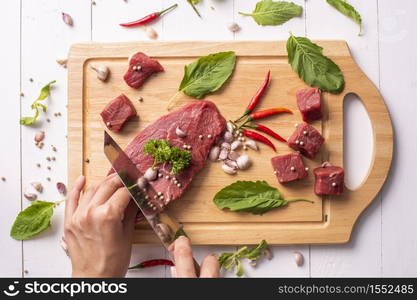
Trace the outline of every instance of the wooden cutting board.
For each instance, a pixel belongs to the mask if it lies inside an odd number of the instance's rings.
[[[393,144],[392,127],[388,111],[378,90],[353,61],[345,41],[318,41],[325,53],[339,65],[345,75],[346,89],[339,95],[323,94],[324,118],[312,124],[326,137],[326,143],[315,160],[303,159],[310,170],[308,179],[284,185],[279,184],[270,165],[270,158],[277,154],[265,146],[260,145],[260,152],[248,151],[255,164],[248,170],[239,172],[238,176],[227,175],[221,170],[220,163],[208,163],[195,179],[184,196],[168,206],[169,211],[183,223],[186,231],[194,244],[257,244],[264,238],[271,244],[338,243],[348,242],[354,224],[358,217],[372,201],[384,183],[391,163]],[[204,98],[216,103],[225,119],[235,119],[240,115],[255,92],[263,82],[266,72],[271,69],[271,84],[259,108],[284,106],[293,110],[295,115],[281,115],[265,120],[264,124],[274,129],[286,138],[295,130],[295,124],[302,122],[296,105],[295,94],[297,90],[307,87],[292,70],[287,62],[285,42],[269,41],[265,42],[163,42],[93,43],[77,44],[71,47],[69,55],[68,127],[69,183],[73,182],[78,175],[83,174],[87,177],[87,184],[102,179],[111,167],[103,153],[103,131],[105,127],[99,114],[108,101],[123,93],[130,97],[138,112],[139,118],[129,122],[122,132],[117,134],[109,132],[123,148],[141,130],[167,112],[165,108],[168,101],[176,92],[183,75],[184,65],[201,56],[220,51],[235,51],[238,57],[234,74],[221,90]],[[328,160],[337,165],[343,165],[343,99],[347,93],[356,93],[362,100],[371,119],[374,139],[374,152],[369,172],[361,186],[355,190],[347,190],[342,197],[317,197],[313,191],[314,177],[311,170]],[[234,213],[217,209],[212,200],[215,192],[237,180],[264,180],[280,189],[286,199],[303,197],[313,200],[314,204],[299,202],[269,212],[261,216],[244,213]],[[127,86],[123,80],[129,54],[141,51],[158,60],[166,70],[153,77],[141,88],[136,90]],[[145,244],[159,243],[147,224],[138,225],[135,236],[135,242]],[[100,82],[90,64],[105,64],[111,69],[109,81]],[[292,152],[285,144],[275,142],[279,155]],[[178,98],[177,107],[192,100],[182,93]],[[137,100],[143,96],[143,103]]]

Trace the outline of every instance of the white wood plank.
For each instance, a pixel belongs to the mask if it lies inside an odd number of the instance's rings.
[[[0,152],[0,177],[5,177],[6,181],[0,180],[0,187],[2,191],[0,197],[1,208],[0,213],[0,244],[3,250],[0,259],[0,277],[20,277],[22,273],[22,247],[21,243],[12,239],[9,235],[10,229],[15,217],[21,208],[21,184],[20,161],[20,127],[19,123],[20,111],[20,1],[9,0],[0,2],[0,10],[6,12],[0,20],[0,33],[6,42],[0,48],[0,56],[4,58],[0,72],[0,90],[2,91],[4,112],[0,120],[0,124],[2,139],[2,146]]]
[[[400,276],[411,277],[417,277],[417,219],[415,215],[417,208],[416,194],[417,190],[416,185],[417,179],[415,170],[417,165],[416,155],[417,151],[417,126],[415,120],[417,109],[417,58],[417,24],[414,14],[417,9],[417,2],[412,0],[401,1],[401,5],[393,1],[385,0],[379,0],[379,29],[381,66],[380,70],[381,78],[381,90],[387,102],[395,128],[395,155],[389,179],[383,189],[382,198],[382,275],[386,277],[396,277]]]
[[[246,272],[249,277],[308,277],[310,273],[309,262],[309,246],[290,246],[284,247],[272,246],[271,249],[274,258],[270,261],[264,260],[258,264],[255,268],[245,263],[245,268]],[[290,31],[297,35],[305,35],[305,9],[303,9],[303,16],[295,18],[280,26],[259,26],[251,17],[239,15],[239,12],[251,12],[255,7],[257,0],[251,0],[249,1],[235,1],[234,18],[235,22],[241,26],[241,31],[235,33],[235,40],[287,40]],[[293,251],[299,251],[304,254],[305,264],[301,267],[297,267],[294,262],[293,257]],[[292,1],[305,8],[305,0]]]
[[[56,181],[67,182],[67,156],[66,143],[67,120],[66,116],[67,92],[67,72],[55,62],[56,58],[66,57],[69,45],[77,41],[85,41],[90,39],[90,2],[82,0],[38,1],[22,0],[22,88],[26,95],[22,102],[22,115],[30,115],[30,104],[38,97],[41,86],[54,79],[58,81],[52,91],[52,95],[46,102],[48,109],[47,116],[42,116],[35,127],[23,127],[22,132],[22,172],[23,188],[27,187],[32,180],[41,181],[44,186],[44,191],[38,198],[42,200],[55,201],[62,199],[56,188]],[[27,272],[26,276],[70,276],[70,262],[59,245],[59,240],[62,235],[63,215],[63,204],[56,209],[51,228],[35,238],[24,242],[24,268]],[[34,133],[39,130],[44,130],[46,134],[45,145],[42,150],[36,148],[33,141]],[[65,12],[73,16],[74,26],[70,27],[62,22],[61,12]],[[56,162],[46,162],[46,156],[56,156]],[[54,117],[54,112],[61,112],[62,117]],[[52,152],[51,144],[57,147],[58,152]],[[45,122],[45,117],[50,118],[51,123]],[[36,167],[37,162],[41,163],[41,168]],[[48,165],[52,167],[51,171],[46,170]],[[28,201],[24,200],[24,206],[29,205]],[[46,180],[47,176],[51,178],[50,182]]]
[[[381,225],[380,200],[379,196],[360,218],[355,228],[350,242],[345,245],[327,246],[311,246],[311,276],[381,276]],[[355,60],[366,74],[378,85],[379,78],[378,59],[378,39],[377,16],[377,4],[376,0],[369,1],[352,0],[348,1],[363,15],[363,36],[358,36],[359,29],[357,25],[330,6],[324,1],[307,1],[307,34],[310,39],[342,39],[347,41]],[[348,181],[356,183],[361,182],[367,170],[372,149],[370,127],[365,125],[370,122],[366,114],[361,114],[363,106],[353,103],[345,114],[346,120],[345,124],[348,137],[355,145],[345,145],[345,151],[350,151],[345,157],[345,165],[349,164],[347,175]],[[360,159],[356,158],[354,164],[352,160],[359,146],[363,149],[360,153]]]

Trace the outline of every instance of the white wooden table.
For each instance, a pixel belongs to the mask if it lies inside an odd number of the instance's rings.
[[[204,19],[199,19],[184,0],[94,0],[39,0],[2,0],[0,4],[1,11],[0,30],[3,41],[0,50],[2,61],[0,72],[1,107],[0,128],[1,132],[0,175],[6,178],[6,182],[0,181],[0,276],[32,277],[39,276],[69,276],[70,265],[58,242],[62,234],[63,206],[58,207],[52,222],[52,227],[32,240],[17,242],[9,237],[9,231],[16,214],[30,203],[22,195],[31,181],[36,180],[43,182],[45,190],[40,199],[54,201],[61,199],[55,187],[57,181],[66,182],[67,173],[66,146],[66,93],[67,87],[66,70],[54,61],[59,58],[65,58],[70,44],[82,41],[123,41],[146,40],[146,34],[140,29],[127,30],[117,25],[122,21],[128,21],[178,2],[180,6],[153,25],[162,40],[286,40],[289,32],[315,39],[346,39],[357,62],[380,89],[389,107],[395,127],[395,155],[390,176],[381,193],[361,217],[356,226],[350,242],[343,245],[273,247],[274,260],[261,263],[256,268],[246,267],[249,277],[384,276],[417,276],[417,178],[415,171],[417,164],[417,126],[415,120],[417,108],[417,0],[349,0],[362,14],[364,22],[364,36],[358,37],[358,26],[328,6],[324,0],[294,1],[305,7],[303,17],[294,19],[282,26],[266,27],[257,26],[250,17],[243,17],[237,12],[252,10],[257,0],[203,0],[199,7]],[[367,172],[372,149],[372,137],[367,116],[360,102],[353,98],[348,104],[346,116],[347,136],[345,163],[347,167],[347,181],[350,186],[358,186]],[[30,104],[38,95],[41,86],[53,79],[58,81],[48,102],[50,124],[43,117],[37,128],[21,127],[18,121],[20,117],[30,113]],[[167,256],[161,247],[135,247],[132,262]],[[134,277],[170,277],[169,270],[157,268],[128,273]],[[212,252],[218,253],[232,247],[195,247],[197,260]],[[45,147],[41,150],[34,145],[33,136],[40,128],[46,132]],[[296,250],[301,251],[305,258],[304,266],[296,268],[292,253]],[[61,21],[61,12],[68,12],[74,19],[74,27],[69,27]],[[225,27],[235,20],[243,29],[233,34]],[[51,144],[57,147],[56,162],[48,163],[44,157],[52,155]],[[62,117],[55,117],[54,112],[62,112]],[[47,165],[53,166],[48,172]]]

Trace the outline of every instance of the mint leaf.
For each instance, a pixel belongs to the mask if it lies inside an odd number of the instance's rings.
[[[271,0],[264,0],[257,3],[255,8],[251,13],[247,13],[239,12],[239,14],[252,17],[258,25],[281,25],[289,20],[294,17],[300,16],[302,13],[302,7],[296,4],[291,2],[281,1],[275,2]]]
[[[235,52],[231,51],[227,52],[221,52],[202,57],[188,65],[185,66],[184,71],[184,76],[178,89],[189,96],[199,99],[203,98],[207,94],[216,91],[221,88],[233,72],[235,66],[236,58]]]
[[[55,202],[35,201],[32,205],[28,207],[24,210],[19,213],[14,222],[11,229],[10,236],[17,240],[25,240],[30,238],[36,235],[45,230],[49,227],[51,218],[53,214],[53,210],[56,204]]]
[[[357,12],[355,8],[344,0],[327,0],[327,3],[336,9],[341,13],[349,18],[359,25],[359,35],[361,35],[362,31],[362,20],[361,15]]]
[[[339,67],[331,60],[327,57],[323,55],[323,48],[312,42],[308,38],[300,37],[296,37],[291,34],[286,44],[288,56],[288,61],[294,71],[298,74],[301,79],[309,85],[331,93],[338,94],[342,92],[345,84],[344,77]]]

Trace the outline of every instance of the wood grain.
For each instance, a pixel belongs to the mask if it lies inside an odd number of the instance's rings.
[[[130,122],[122,134],[113,135],[123,147],[140,130],[163,114],[168,99],[175,93],[181,77],[183,66],[199,56],[218,51],[233,50],[238,54],[238,63],[233,77],[221,91],[206,98],[214,101],[227,119],[236,118],[261,82],[268,68],[272,70],[272,84],[260,107],[287,106],[297,112],[292,116],[280,116],[265,123],[287,137],[294,131],[294,124],[301,121],[295,102],[295,91],[306,86],[292,71],[286,61],[285,42],[140,42],[128,43],[100,44],[96,43],[78,44],[71,48],[69,67],[69,120],[68,124],[69,154],[69,183],[82,172],[86,175],[88,181],[102,178],[110,166],[102,153],[102,134],[104,127],[99,117],[99,113],[107,102],[122,92],[132,99],[139,113],[140,122]],[[273,175],[269,162],[272,152],[262,146],[260,153],[250,153],[256,164],[250,170],[239,174],[239,179],[263,179],[280,188],[287,198],[306,197],[316,201],[313,205],[306,203],[295,203],[286,208],[270,212],[261,217],[220,211],[212,204],[212,197],[218,190],[237,179],[222,173],[218,164],[209,164],[196,178],[183,198],[171,205],[170,210],[184,225],[194,244],[257,244],[263,237],[273,244],[318,243],[339,243],[348,241],[353,226],[358,216],[373,199],[385,180],[392,158],[392,132],[390,118],[379,92],[353,61],[346,43],[342,41],[320,41],[326,52],[341,68],[346,78],[346,88],[341,95],[323,94],[326,117],[314,124],[323,134],[328,141],[315,161],[304,160],[311,169],[329,158],[334,164],[343,165],[343,99],[347,93],[357,93],[363,99],[371,119],[375,138],[374,157],[366,182],[356,191],[348,191],[341,197],[320,199],[312,193],[313,176],[291,185],[279,185]],[[156,58],[164,65],[166,71],[153,78],[140,90],[129,89],[122,79],[129,55],[140,50]],[[108,83],[99,82],[89,67],[91,63],[106,63],[112,72]],[[137,229],[136,241],[140,243],[156,243],[153,233],[144,226]],[[276,143],[279,153],[290,152],[286,146]],[[178,105],[190,100],[185,96],[181,96]],[[143,104],[135,101],[140,95],[145,99]],[[91,161],[84,164],[86,158]]]

